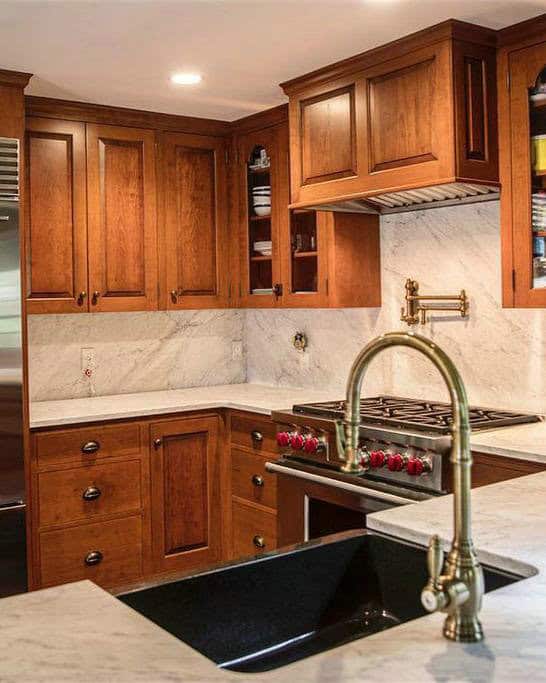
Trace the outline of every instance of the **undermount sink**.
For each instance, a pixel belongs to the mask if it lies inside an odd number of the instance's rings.
[[[426,614],[420,603],[420,593],[427,580],[426,549],[368,531],[349,531],[245,562],[220,568],[169,583],[118,596],[124,602],[211,660],[219,667],[242,672],[255,673],[277,668],[317,653],[398,625]],[[522,578],[484,567],[486,592],[502,587]]]

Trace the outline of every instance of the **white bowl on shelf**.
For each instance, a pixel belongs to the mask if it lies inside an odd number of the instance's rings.
[[[271,206],[269,205],[255,205],[254,207],[254,211],[256,215],[262,217],[269,216],[271,213]]]

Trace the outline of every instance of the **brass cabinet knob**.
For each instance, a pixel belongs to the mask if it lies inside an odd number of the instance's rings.
[[[102,494],[101,490],[95,486],[89,486],[83,491],[82,496],[83,500],[88,501],[92,501],[98,499]]]
[[[257,487],[263,487],[264,485],[264,481],[263,477],[257,474],[254,474],[251,479],[252,483]]]
[[[81,291],[78,296],[77,300],[77,304],[80,306],[82,306],[86,297],[87,297],[87,292],[85,291]]]
[[[96,550],[90,552],[86,555],[84,559],[84,563],[88,566],[92,566],[97,565],[103,561],[103,555],[100,551]]]
[[[251,437],[254,442],[259,443],[263,442],[264,436],[263,438],[263,434],[259,431],[255,430],[251,432]]]
[[[98,300],[100,296],[100,292],[98,291],[94,291],[92,295],[92,304],[95,305],[98,303]]]
[[[87,454],[92,454],[98,452],[100,449],[100,443],[97,441],[93,440],[87,442],[82,445],[81,449],[82,453]]]
[[[256,548],[261,549],[265,549],[266,545],[264,537],[260,535],[256,535],[253,539],[253,544]]]
[[[156,450],[158,450],[162,445],[162,439],[160,438],[155,438],[153,441],[153,445]]]

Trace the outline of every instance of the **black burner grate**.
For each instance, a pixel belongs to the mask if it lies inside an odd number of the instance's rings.
[[[415,399],[386,396],[362,398],[359,404],[362,424],[379,424],[404,429],[413,429],[444,434],[449,434],[452,421],[452,413],[450,404],[439,402],[429,402]],[[470,407],[469,414],[471,429],[475,431],[485,429],[541,421],[538,415],[495,410],[475,407]],[[343,419],[345,410],[345,401],[333,401],[331,402],[315,403],[294,405],[293,410],[298,413],[334,419]]]

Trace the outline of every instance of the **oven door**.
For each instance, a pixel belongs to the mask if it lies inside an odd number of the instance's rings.
[[[427,495],[401,490],[394,486],[369,484],[353,477],[281,459],[275,462],[269,462],[265,465],[268,471],[276,473],[278,477],[277,507],[278,546],[303,542],[326,535],[352,529],[367,528],[366,519],[368,514],[395,507],[409,504],[431,497]]]

